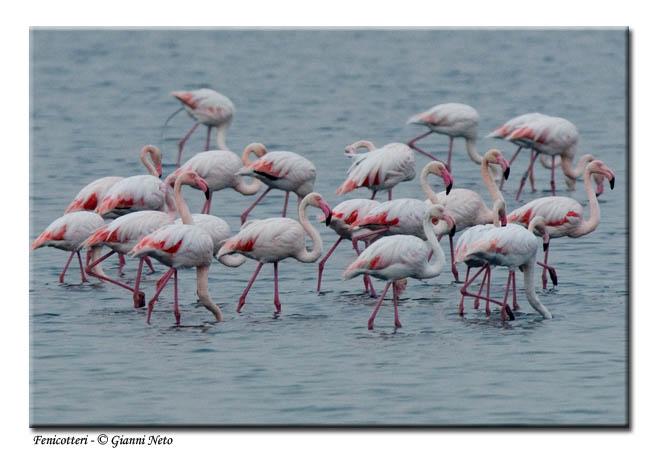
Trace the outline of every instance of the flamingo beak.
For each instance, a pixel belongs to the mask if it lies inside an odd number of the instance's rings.
[[[158,173],[158,177],[161,178],[162,176],[162,165],[158,165],[156,166],[156,170]]]
[[[195,177],[194,180],[195,184],[198,188],[204,192],[207,201],[210,199],[210,191],[207,183],[203,178],[199,177]]]
[[[331,222],[332,216],[332,210],[330,206],[322,199],[320,199],[318,203],[319,203],[319,208],[322,210],[326,217],[325,218],[325,222],[326,226],[329,226]]]
[[[446,186],[446,195],[448,195],[452,189],[453,181],[452,177],[448,171],[441,172]]]
[[[549,243],[543,242],[543,252],[547,251],[548,247],[549,247]]]
[[[611,176],[613,177],[609,180],[610,185],[610,189],[612,190],[614,189],[615,181],[615,176]]]
[[[451,237],[455,235],[456,231],[456,227],[454,219],[450,216],[448,214],[444,213],[443,215],[443,219],[447,222],[448,226],[450,226],[450,230],[449,234]]]
[[[507,224],[507,218],[504,213],[504,215],[501,215],[500,218],[501,226],[505,227]]]
[[[503,175],[506,180],[508,179],[510,171],[510,167],[507,161],[503,156],[498,156],[498,161],[501,166],[503,170]]]

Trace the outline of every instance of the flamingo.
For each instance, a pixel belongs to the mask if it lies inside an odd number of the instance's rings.
[[[278,263],[288,257],[292,257],[303,263],[315,262],[322,253],[322,240],[319,234],[309,222],[306,212],[307,206],[311,205],[321,210],[325,217],[326,226],[331,223],[332,209],[319,193],[311,192],[304,197],[298,207],[299,222],[289,218],[271,218],[250,222],[243,227],[240,232],[226,241],[216,256],[219,261],[228,266],[235,267],[240,266],[249,257],[259,262],[255,271],[240,299],[237,308],[238,313],[245,303],[247,295],[262,266],[266,263],[274,263],[274,303],[277,313],[281,312],[281,305],[278,292]],[[307,249],[305,243],[305,233],[310,236],[313,244],[312,250]],[[229,254],[242,254],[238,257],[233,257]]]
[[[71,203],[69,204],[64,213],[68,213],[76,211],[94,211],[97,207],[99,203],[105,196],[111,187],[118,182],[123,179],[123,177],[113,176],[108,176],[92,181],[80,190]]]
[[[345,271],[343,277],[347,280],[361,274],[370,275],[387,282],[383,291],[367,324],[369,330],[373,329],[375,317],[389,288],[393,284],[394,323],[397,328],[403,327],[399,319],[397,306],[399,294],[405,289],[404,279],[410,278],[423,279],[428,279],[439,275],[445,264],[445,256],[435,236],[431,222],[435,218],[442,218],[451,226],[453,222],[440,206],[434,205],[427,208],[423,216],[423,227],[425,234],[425,241],[416,236],[410,235],[395,235],[383,238],[374,243],[364,250],[359,256]],[[437,257],[434,261],[427,260],[431,252]]]
[[[373,191],[370,199],[374,199],[378,190],[388,190],[388,199],[392,200],[392,188],[400,182],[413,180],[416,175],[414,153],[407,145],[400,143],[391,143],[377,149],[371,141],[361,140],[345,148],[345,152],[356,159],[347,171],[348,176],[344,183],[337,188],[336,194],[346,194],[359,187],[365,187]],[[357,155],[355,151],[361,148],[368,148],[367,153]]]
[[[427,182],[427,175],[431,170],[440,171],[443,165],[439,163],[428,163],[421,175],[421,182],[423,190],[428,197],[427,204],[440,204],[455,221],[456,227],[456,233],[474,225],[493,223],[493,218],[498,217],[503,225],[506,226],[505,204],[502,194],[495,185],[493,177],[490,172],[491,166],[496,165],[501,165],[504,179],[508,177],[510,170],[509,165],[499,150],[491,149],[481,159],[481,173],[484,184],[488,191],[493,202],[493,209],[489,208],[479,194],[472,190],[460,188],[453,189],[450,193],[436,193],[431,190]],[[452,272],[456,281],[459,281],[459,274],[455,262],[453,237],[449,236]],[[435,230],[440,236],[447,234],[450,230],[446,224],[440,221]]]
[[[557,238],[565,236],[573,238],[581,237],[595,230],[600,223],[600,210],[596,195],[592,185],[591,176],[598,175],[609,180],[610,188],[614,189],[615,179],[615,174],[598,159],[589,163],[584,172],[584,181],[586,193],[589,201],[590,217],[587,221],[584,216],[584,209],[581,204],[572,198],[556,196],[545,197],[534,200],[511,212],[508,216],[507,221],[528,226],[531,220],[537,216],[543,217],[547,222],[546,228],[549,234],[549,238]],[[548,264],[549,241],[545,252],[544,265]],[[546,272],[543,270],[542,280],[544,289],[547,283]]]
[[[165,184],[159,179],[162,174],[162,154],[158,148],[152,145],[146,145],[141,151],[141,160],[150,174],[133,176],[122,179],[110,188],[95,211],[105,218],[113,218],[131,212],[145,210],[163,211],[166,207],[166,198],[167,190]],[[146,158],[149,154],[152,163],[148,162]]]
[[[225,240],[232,236],[230,227],[226,221],[219,217],[211,215],[195,213],[191,215],[194,225],[199,227],[206,231],[210,236],[213,242],[213,256],[217,253],[223,244]],[[178,224],[183,224],[183,220],[179,218],[173,223]]]
[[[347,239],[351,240],[353,236],[365,233],[360,231],[355,232],[350,230],[350,224],[379,205],[378,201],[366,199],[351,199],[340,203],[332,209],[331,221],[329,227],[337,233],[339,237],[322,260],[319,261],[317,291],[320,292],[321,282],[325,263],[329,258],[342,240]],[[370,292],[371,296],[375,296],[375,292],[369,277],[364,275],[364,283],[366,292]],[[325,221],[325,216],[319,216],[318,221]],[[358,248],[352,245],[359,256],[360,252]]]
[[[130,213],[113,220],[110,224],[102,226],[91,234],[84,243],[85,247],[107,246],[111,251],[94,261],[88,261],[87,266],[88,274],[126,289],[133,293],[134,308],[144,307],[144,293],[139,290],[143,264],[145,260],[153,270],[148,257],[140,257],[134,287],[94,272],[93,268],[115,253],[122,254],[128,254],[138,242],[145,236],[165,225],[172,223],[176,216],[176,207],[168,191],[166,199],[169,212],[165,213],[160,211],[147,210]]]
[[[212,262],[214,245],[213,239],[204,228],[196,225],[181,194],[181,184],[195,185],[204,188],[205,182],[193,171],[186,171],[177,177],[174,188],[174,198],[182,223],[178,224],[168,224],[141,239],[139,243],[129,252],[132,257],[144,257],[148,255],[170,267],[158,281],[155,293],[148,303],[147,325],[150,321],[151,315],[156,301],[170,278],[174,275],[174,312],[177,326],[180,322],[180,313],[178,305],[178,269],[196,268],[197,274],[197,295],[200,303],[213,313],[217,322],[221,322],[223,318],[220,308],[212,301],[208,288],[208,272]]]
[[[83,268],[82,261],[79,250],[83,248],[83,242],[93,231],[102,226],[104,221],[98,214],[87,211],[76,211],[64,215],[52,222],[38,237],[32,244],[32,249],[35,250],[42,247],[48,246],[67,251],[72,251],[59,277],[59,282],[63,283],[66,272],[74,255],[77,255],[80,267],[82,282],[87,282]],[[97,271],[102,275],[102,271],[98,267]]]
[[[181,102],[183,106],[169,117],[165,123],[165,126],[173,116],[185,109],[195,122],[190,130],[178,144],[178,152],[176,165],[179,166],[183,149],[185,143],[200,124],[206,125],[208,129],[207,134],[205,151],[210,149],[210,139],[212,126],[217,128],[217,147],[222,150],[227,150],[226,139],[226,135],[234,115],[235,109],[233,104],[229,98],[211,89],[204,88],[191,91],[178,91],[172,92],[172,96]]]
[[[574,189],[575,182],[583,173],[587,164],[595,159],[593,155],[589,154],[583,155],[579,160],[575,168],[571,167],[576,153],[576,148],[579,138],[579,134],[575,125],[566,119],[559,117],[553,117],[538,113],[528,113],[511,119],[503,125],[496,128],[486,137],[500,138],[510,141],[518,145],[518,149],[510,160],[511,165],[523,147],[531,149],[531,162],[521,181],[515,200],[518,200],[527,178],[532,180],[534,160],[541,154],[551,157],[551,163],[543,162],[544,166],[551,169],[551,181],[552,195],[556,195],[554,174],[557,163],[555,158],[560,156],[560,162],[569,190]]]
[[[260,143],[252,143],[245,148],[242,155],[242,160],[234,153],[228,150],[215,150],[202,152],[195,155],[165,179],[167,185],[173,186],[177,176],[186,170],[193,170],[207,182],[210,194],[200,213],[206,214],[210,213],[210,208],[213,192],[230,187],[244,195],[252,195],[257,193],[261,185],[261,181],[257,179],[248,184],[243,177],[237,175],[241,168],[250,164],[249,157],[252,153],[256,155],[258,160],[266,154],[266,148]]]
[[[545,318],[552,319],[551,312],[538,300],[533,281],[537,250],[536,236],[531,232],[538,228],[542,233],[545,246],[548,239],[544,218],[538,216],[531,223],[528,229],[516,224],[509,224],[503,227],[498,227],[491,225],[481,225],[470,228],[460,237],[456,249],[456,262],[465,262],[469,267],[480,266],[482,267],[471,279],[467,278],[461,290],[462,296],[459,307],[459,314],[463,316],[463,305],[464,295],[487,300],[486,313],[490,316],[489,307],[490,302],[501,305],[501,317],[504,321],[507,315],[513,321],[515,316],[507,304],[507,299],[511,282],[513,283],[513,297],[516,297],[515,278],[515,271],[518,267],[524,274],[524,285],[527,298],[532,307]],[[505,295],[502,302],[491,299],[489,293],[491,268],[498,265],[509,267],[509,272]],[[487,297],[468,293],[468,287],[478,276],[482,271],[486,271],[481,288],[487,279]]]
[[[300,155],[289,151],[282,151],[266,152],[266,148],[261,144],[256,143],[248,146],[261,150],[262,157],[242,167],[237,175],[254,177],[269,186],[247,209],[241,216],[241,224],[244,224],[249,213],[263,198],[273,188],[282,190],[286,192],[282,217],[285,217],[286,213],[289,195],[291,191],[298,195],[298,206],[303,198],[313,190],[316,176],[316,169],[312,162]]]
[[[480,164],[483,159],[476,150],[476,143],[478,132],[479,114],[474,108],[468,105],[459,103],[443,103],[435,106],[425,111],[412,116],[407,122],[407,124],[416,124],[428,127],[429,131],[414,138],[408,142],[408,146],[421,153],[433,160],[437,158],[415,146],[415,142],[433,133],[444,134],[449,136],[449,146],[448,157],[446,163],[447,169],[451,170],[451,159],[454,137],[465,137],[467,154],[475,163]]]

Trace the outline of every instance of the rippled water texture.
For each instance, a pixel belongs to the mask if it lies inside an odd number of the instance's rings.
[[[580,130],[579,154],[594,153],[616,173],[616,189],[601,196],[602,223],[594,233],[582,238],[552,240],[550,259],[558,270],[560,285],[539,295],[556,318],[546,321],[533,311],[520,291],[521,310],[516,321],[502,323],[496,310],[491,318],[468,304],[464,319],[457,315],[459,288],[447,271],[427,282],[410,281],[399,308],[403,328],[394,332],[391,300],[385,301],[371,333],[365,325],[376,301],[361,294],[361,279],[343,282],[340,275],[355,254],[345,243],[327,263],[322,294],[315,293],[317,265],[287,260],[280,265],[281,317],[273,317],[272,266],[265,266],[241,314],[235,312],[237,301],[257,263],[251,261],[234,270],[216,263],[211,267],[210,291],[225,313],[226,323],[212,324],[210,313],[196,304],[193,270],[180,272],[182,327],[174,327],[172,288],[164,290],[149,327],[125,290],[102,284],[82,284],[73,265],[63,285],[56,280],[68,254],[51,248],[31,252],[31,424],[442,424],[627,424],[627,292],[626,30],[409,30],[387,31],[206,30],[102,31],[32,30],[31,71],[31,239],[37,236],[64,208],[85,183],[105,175],[127,176],[145,172],[136,155],[145,143],[156,143],[165,151],[165,174],[174,170],[176,144],[192,124],[184,113],[173,119],[161,141],[160,125],[178,106],[168,92],[209,86],[229,96],[238,110],[228,136],[228,146],[239,153],[248,142],[261,141],[270,148],[299,152],[313,161],[319,170],[316,187],[332,205],[343,200],[334,194],[349,164],[341,150],[356,139],[367,138],[378,144],[408,140],[424,130],[404,123],[410,115],[442,102],[457,101],[472,105],[481,113],[479,151],[498,146],[509,159],[515,146],[483,137],[500,123],[521,113],[537,111],[569,118]],[[514,202],[515,189],[528,162],[528,151],[515,162],[504,192],[510,211],[532,198],[549,195],[549,172],[536,166],[537,193],[524,192],[522,201]],[[477,166],[468,161],[461,138],[453,160],[455,187],[474,188],[486,197]],[[227,190],[214,196],[213,211],[238,230],[240,213],[252,199]],[[280,215],[283,195],[273,191],[253,213],[254,218]],[[417,179],[393,190],[396,197],[423,197]],[[444,155],[449,139],[435,135],[424,140],[425,149]],[[189,142],[183,159],[202,149],[206,133],[200,128]],[[586,202],[582,180],[571,194],[559,176],[558,193]],[[183,192],[195,212],[201,209],[203,196],[188,187]],[[498,269],[493,273],[493,293],[502,294],[507,271]],[[144,287],[148,297],[164,267],[159,265],[157,275],[148,275]],[[337,237],[318,223],[327,250]],[[104,270],[115,275],[118,261],[109,259]],[[129,260],[124,278],[129,282],[136,262]],[[417,174],[427,160],[417,156]],[[350,196],[369,196],[364,189]]]

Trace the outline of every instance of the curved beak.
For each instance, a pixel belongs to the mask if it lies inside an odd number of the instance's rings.
[[[322,210],[326,217],[325,218],[325,222],[326,226],[329,226],[331,222],[332,216],[332,210],[330,206],[323,199],[319,199],[319,208]]]
[[[505,214],[504,214],[500,216],[500,218],[501,226],[505,227],[507,224],[507,218]]]
[[[449,172],[446,170],[444,170],[441,175],[444,180],[446,187],[446,194],[447,196],[450,192],[452,188],[453,183],[453,179]]]
[[[444,212],[443,217],[443,218],[447,224],[450,228],[449,234],[451,237],[455,235],[456,231],[456,227],[454,219],[451,216]]]
[[[210,191],[207,182],[202,178],[198,176],[194,178],[194,182],[197,187],[204,192],[207,201],[208,200],[210,199]]]
[[[510,171],[510,167],[508,162],[507,161],[503,156],[499,156],[497,160],[502,168],[503,169],[503,173],[504,179],[508,179]]]
[[[612,190],[614,189],[615,181],[615,176],[611,176],[613,177],[609,180],[610,185],[610,189]]]
[[[158,172],[158,177],[161,178],[162,176],[162,165],[158,165],[155,167],[157,172]]]

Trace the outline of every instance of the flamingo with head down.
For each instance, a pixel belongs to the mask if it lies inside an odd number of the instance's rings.
[[[255,271],[240,299],[237,309],[238,313],[245,303],[247,295],[260,270],[265,263],[274,263],[274,303],[277,313],[281,312],[281,304],[278,291],[278,263],[282,260],[291,257],[303,263],[315,262],[322,253],[322,240],[318,232],[310,223],[305,210],[310,205],[319,209],[323,212],[327,226],[331,223],[332,209],[319,193],[311,192],[304,197],[298,207],[299,222],[289,218],[281,217],[255,221],[245,224],[240,232],[227,240],[216,255],[217,260],[228,266],[235,267],[242,265],[248,257],[259,262]],[[305,234],[310,236],[313,244],[312,250],[308,250],[305,244]]]

